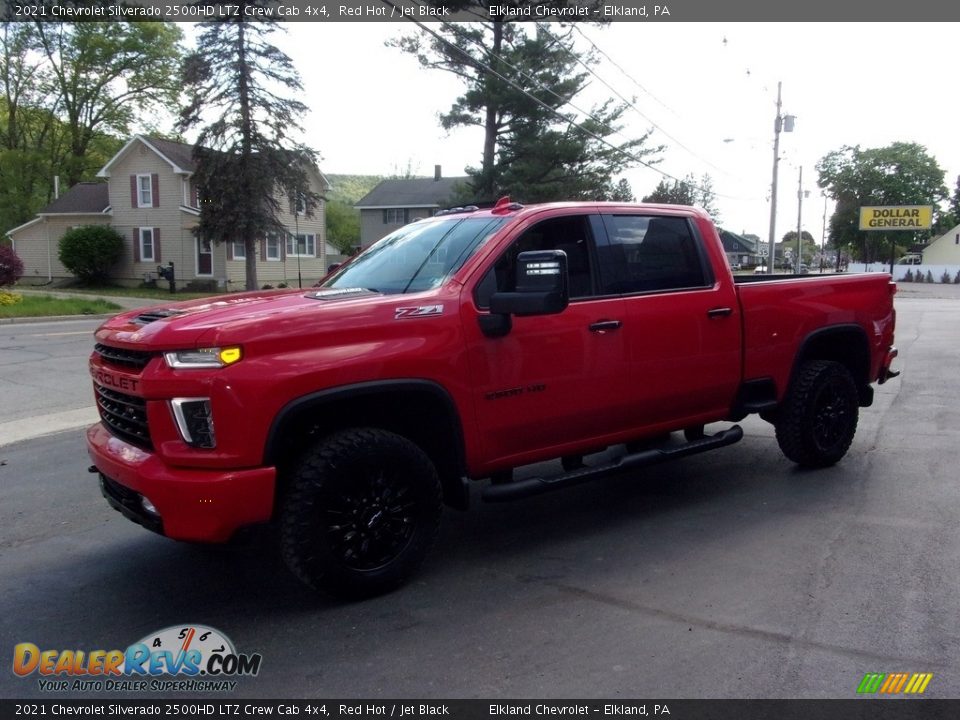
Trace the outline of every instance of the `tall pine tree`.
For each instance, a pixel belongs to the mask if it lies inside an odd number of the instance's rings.
[[[581,69],[594,58],[575,49],[571,34],[559,27],[499,20],[483,22],[450,23],[428,28],[390,43],[419,58],[423,67],[451,72],[462,80],[466,90],[441,117],[442,128],[449,130],[461,126],[483,127],[484,137],[480,167],[469,168],[473,199],[487,202],[507,193],[525,201],[605,198],[617,192],[613,178],[642,158],[649,159],[663,149],[646,147],[649,132],[632,139],[617,139],[628,104],[608,101],[582,112],[572,106],[587,84],[588,74]],[[562,0],[534,4],[557,6],[568,4]]]
[[[280,87],[292,93],[304,90],[290,58],[266,39],[277,29],[277,22],[257,13],[255,22],[247,21],[246,8],[276,5],[270,0],[238,0],[239,10],[226,19],[205,23],[199,37],[197,49],[184,64],[184,85],[189,99],[180,116],[180,131],[201,127],[194,150],[196,165],[195,179],[201,195],[201,214],[196,234],[217,243],[241,240],[246,250],[246,290],[257,290],[257,243],[273,233],[283,238],[286,231],[278,216],[283,203],[294,202],[309,215],[315,210],[321,198],[310,189],[308,171],[316,164],[317,152],[291,138],[291,133],[302,130],[301,119],[308,110],[303,103],[278,94]]]

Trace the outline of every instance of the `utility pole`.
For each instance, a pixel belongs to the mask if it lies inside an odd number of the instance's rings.
[[[798,186],[798,207],[797,230],[797,257],[795,263],[795,272],[799,275],[802,257],[801,229],[802,225],[802,201],[803,197],[802,182],[802,165],[799,169]]]
[[[782,103],[781,98],[782,82],[778,81],[775,125],[774,154],[771,189],[771,209],[769,233],[769,240],[768,273],[772,273],[775,260],[775,241],[779,158],[779,139],[781,131],[786,132],[792,132],[795,116],[781,116]]]

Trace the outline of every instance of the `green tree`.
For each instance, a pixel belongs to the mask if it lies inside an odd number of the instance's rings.
[[[0,100],[0,229],[9,229],[29,220],[39,208],[51,199],[52,181],[57,159],[63,155],[63,129],[53,112],[44,105],[49,100],[44,89],[48,84],[49,74],[40,51],[38,35],[34,24],[9,22],[0,24],[0,83],[3,87],[3,96]]]
[[[257,290],[257,241],[272,233],[287,233],[279,218],[281,202],[295,202],[311,216],[322,198],[310,189],[308,172],[316,166],[316,152],[290,138],[292,133],[302,130],[299,119],[307,113],[305,104],[278,93],[300,93],[304,89],[290,58],[267,40],[278,27],[277,20],[258,18],[255,22],[246,20],[247,8],[260,9],[274,5],[270,0],[239,0],[237,15],[203,25],[196,51],[185,60],[183,81],[189,98],[180,115],[180,130],[201,126],[194,153],[197,164],[195,179],[204,199],[197,234],[216,243],[239,239],[246,247],[246,290]]]
[[[914,143],[896,142],[884,148],[863,149],[858,146],[845,146],[824,156],[817,164],[818,184],[836,203],[836,209],[829,222],[829,243],[836,248],[852,246],[860,260],[867,262],[887,259],[890,255],[890,241],[902,246],[908,246],[916,241],[916,234],[907,232],[885,233],[859,231],[859,208],[865,206],[904,205],[937,205],[948,197],[944,183],[944,172],[923,146]]]
[[[671,183],[666,179],[662,179],[652,193],[644,197],[642,201],[646,203],[658,203],[697,206],[703,209],[711,215],[715,222],[719,223],[719,214],[715,206],[715,195],[712,189],[712,179],[709,174],[704,174],[698,184],[692,173],[687,175],[683,180],[675,180]]]
[[[672,184],[665,179],[662,179],[652,193],[642,198],[643,203],[654,203],[685,205],[692,206],[695,202],[695,197],[693,187],[685,181],[674,180]]]
[[[92,284],[108,280],[111,268],[121,259],[124,246],[124,238],[110,226],[90,225],[69,229],[59,241],[59,259],[68,270],[83,282]]]
[[[630,184],[625,178],[621,178],[616,185],[611,185],[608,191],[602,199],[619,202],[626,202],[628,203],[635,202],[636,199]]]
[[[527,201],[567,199],[597,199],[614,191],[613,178],[645,157],[649,163],[662,148],[645,147],[649,132],[635,139],[617,140],[628,104],[607,101],[583,113],[573,107],[577,97],[586,86],[588,74],[579,69],[595,60],[590,53],[578,53],[569,30],[552,30],[545,26],[501,20],[448,24],[390,42],[417,57],[425,68],[447,71],[461,79],[466,90],[441,117],[441,126],[447,130],[463,126],[483,128],[484,136],[480,166],[468,168],[475,201],[491,201],[506,193]],[[566,0],[532,3],[536,6],[567,7]],[[474,2],[461,2],[468,8],[479,7]]]
[[[178,77],[183,54],[180,44],[183,32],[173,23],[149,22],[81,22],[77,23],[37,22],[36,27],[36,43],[47,64],[41,87],[50,97],[47,106],[64,122],[68,147],[63,168],[66,185],[71,186],[102,166],[101,160],[90,153],[99,135],[128,136],[134,126],[149,129],[160,108],[175,106],[180,92]]]
[[[804,230],[801,233],[801,247],[800,252],[802,260],[806,261],[812,258],[819,249],[818,243],[808,231]],[[777,257],[787,255],[786,250],[791,255],[795,254],[797,249],[797,235],[796,230],[791,230],[784,234],[781,242],[777,246]]]
[[[360,218],[359,211],[346,203],[336,200],[332,200],[326,204],[325,210],[327,234],[327,239],[341,254],[348,255],[352,254],[354,249],[360,245]]]

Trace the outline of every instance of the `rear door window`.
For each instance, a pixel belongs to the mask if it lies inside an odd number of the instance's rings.
[[[705,287],[712,284],[712,277],[701,246],[688,220],[684,218],[637,215],[604,215],[603,220],[609,241],[600,247],[600,268],[604,294],[629,294]]]

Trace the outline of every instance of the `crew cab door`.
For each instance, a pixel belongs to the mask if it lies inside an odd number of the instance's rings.
[[[668,423],[676,427],[723,418],[733,403],[741,379],[741,317],[736,291],[719,247],[708,248],[694,219],[680,215],[658,216],[626,211],[601,214],[606,237],[600,240],[600,265],[603,293],[621,296],[625,304],[623,334],[630,371],[630,425],[646,429]]]
[[[625,316],[622,298],[600,296],[595,234],[601,228],[598,214],[572,214],[544,213],[522,225],[508,248],[485,264],[471,300],[463,305],[463,317],[476,414],[485,456],[491,463],[511,458],[517,461],[548,448],[602,436],[620,428],[626,414],[625,392],[628,385],[625,344],[621,328]],[[516,288],[515,263],[520,251],[561,250],[567,254],[570,304],[558,314],[510,317],[511,329],[500,337],[492,337],[481,328],[481,317],[489,315],[489,300],[494,292],[511,292]]]

